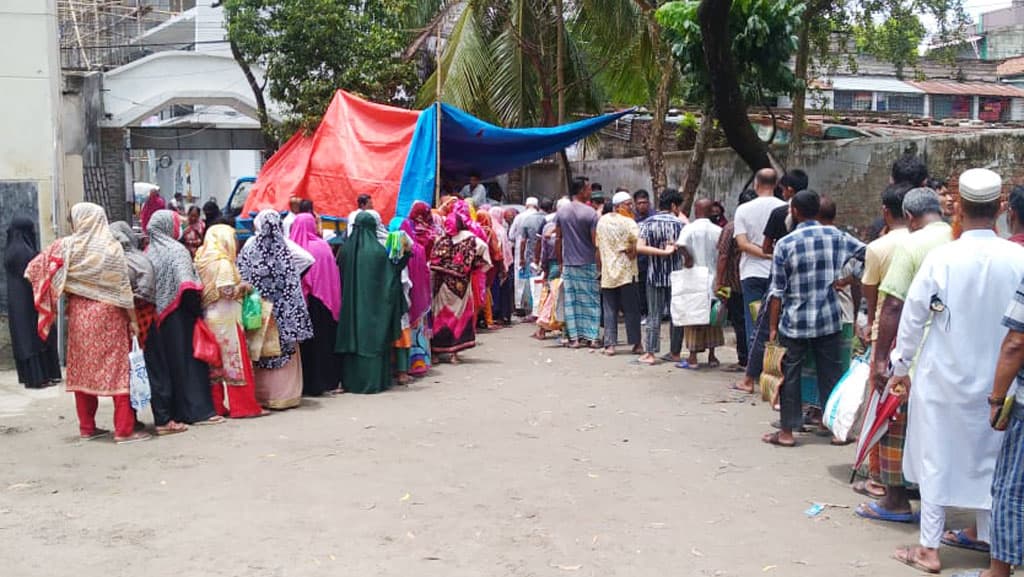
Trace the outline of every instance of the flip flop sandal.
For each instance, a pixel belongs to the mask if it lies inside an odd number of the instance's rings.
[[[780,432],[776,432],[766,437],[762,437],[762,442],[775,446],[785,448],[792,448],[796,447],[796,442],[790,443],[785,443],[780,441]]]
[[[671,354],[664,354],[658,358],[662,361],[674,363],[679,362],[672,357]]]
[[[855,514],[862,518],[875,521],[910,524],[918,521],[918,514],[913,512],[903,513],[899,513],[891,512],[883,508],[876,502],[868,502],[870,503],[862,504],[855,509]]]
[[[711,369],[715,369],[719,367],[720,367],[720,362],[716,360],[717,361],[710,361],[707,366]]]
[[[157,427],[155,430],[157,436],[167,436],[187,432],[189,427],[185,426],[180,427],[182,428],[162,427]]]
[[[906,565],[928,574],[938,574],[942,571],[924,566],[916,559],[913,553],[912,553],[915,549],[911,547],[904,547],[896,552],[893,556],[894,559]]]
[[[738,383],[730,383],[729,390],[740,392],[746,394],[754,394],[754,390],[748,390],[744,388],[740,387]]]
[[[979,552],[986,553],[990,553],[990,545],[981,541],[972,540],[966,535],[965,531],[961,529],[962,530],[948,531],[943,536],[941,540],[942,544],[952,547]],[[947,535],[952,535],[952,537],[947,537]]]
[[[855,493],[872,498],[879,499],[884,497],[886,493],[884,491],[880,494],[872,493],[868,487],[869,485],[869,481],[859,481],[850,486]],[[870,483],[876,485],[878,484]]]
[[[682,360],[674,365],[676,368],[688,370],[695,370],[693,371],[699,370],[699,363],[691,366],[687,360]]]
[[[224,418],[218,415],[217,415],[205,420],[192,423],[193,426],[204,426],[217,425],[226,422]]]
[[[105,437],[111,433],[109,430],[102,429],[96,428],[92,434],[88,435],[80,435],[80,439],[83,441],[90,441]]]
[[[128,444],[150,440],[152,437],[152,435],[145,433],[135,433],[128,437],[117,438],[116,436],[114,439],[115,443],[119,445]]]

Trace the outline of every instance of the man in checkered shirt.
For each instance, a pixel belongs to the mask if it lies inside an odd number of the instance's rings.
[[[792,198],[790,209],[796,229],[778,242],[774,250],[772,268],[772,283],[768,293],[770,321],[769,339],[777,342],[787,350],[783,363],[784,381],[780,397],[781,411],[781,431],[763,435],[762,441],[771,444],[790,447],[796,444],[792,433],[803,425],[801,390],[801,368],[808,352],[815,354],[820,399],[826,400],[843,372],[841,356],[841,307],[833,284],[841,277],[844,265],[865,247],[860,241],[832,226],[822,226],[816,219],[820,205],[820,196],[812,190],[803,190]]]

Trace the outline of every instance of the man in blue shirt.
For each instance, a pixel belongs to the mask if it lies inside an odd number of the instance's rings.
[[[827,399],[843,371],[840,351],[842,322],[841,309],[834,284],[840,278],[843,267],[864,246],[859,241],[835,228],[820,225],[816,220],[820,205],[820,196],[812,190],[803,190],[792,198],[790,209],[796,229],[776,244],[772,260],[772,283],[768,293],[770,321],[769,340],[779,342],[786,350],[783,366],[784,381],[780,397],[781,411],[781,430],[761,437],[765,443],[789,447],[796,445],[793,433],[803,425],[801,386],[801,369],[807,354],[812,351],[815,356],[820,399]]]

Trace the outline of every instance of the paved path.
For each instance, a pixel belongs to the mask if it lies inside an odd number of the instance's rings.
[[[871,525],[854,517],[850,509],[832,507],[813,519],[803,513],[814,501],[854,507],[860,500],[846,486],[852,449],[829,447],[827,439],[809,436],[797,450],[768,447],[758,441],[773,416],[766,406],[725,392],[731,374],[629,365],[630,355],[607,358],[589,351],[571,351],[528,339],[528,326],[487,334],[459,367],[444,366],[411,387],[375,396],[306,400],[301,408],[254,421],[231,422],[141,444],[117,446],[108,441],[79,442],[71,396],[58,391],[24,392],[7,372],[0,379],[0,571],[13,576],[319,576],[486,577],[509,576],[893,576],[917,574],[887,559],[896,546],[917,541],[916,528]],[[985,556],[944,551],[947,568],[980,566]],[[111,403],[103,401],[99,422],[110,423]],[[953,515],[950,522],[967,522],[966,515]]]

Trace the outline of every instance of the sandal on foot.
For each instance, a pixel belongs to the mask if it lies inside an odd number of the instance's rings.
[[[956,530],[946,531],[941,540],[942,545],[984,553],[990,553],[990,545],[982,541],[973,540],[968,537],[964,529]]]
[[[219,415],[215,415],[205,420],[192,423],[195,426],[202,426],[215,425],[220,424],[225,422],[225,419]]]
[[[676,368],[690,370],[699,370],[699,363],[691,365],[686,359],[680,361],[674,365]]]
[[[871,520],[907,524],[916,522],[918,518],[918,514],[913,512],[894,512],[886,510],[876,502],[871,501],[858,506],[855,510],[855,514],[860,517]]]
[[[664,354],[659,357],[659,359],[666,362],[675,363],[679,362],[680,360],[675,358],[670,354]]]
[[[709,361],[707,366],[711,369],[714,369],[720,367],[720,361],[717,360]]]
[[[110,431],[104,429],[96,428],[91,434],[85,435],[80,435],[80,439],[84,441],[89,441],[101,438],[106,436],[110,434]]]
[[[916,553],[921,547],[912,547],[908,546],[900,549],[894,553],[893,558],[899,562],[923,572],[931,574],[939,574],[942,570],[923,565],[920,561]]]
[[[148,433],[142,432],[137,432],[127,437],[115,437],[114,440],[117,445],[126,444],[150,440],[153,436]]]
[[[883,498],[886,493],[884,485],[881,485],[870,480],[865,480],[854,483],[851,487],[854,492],[862,495],[877,499]],[[870,489],[873,487],[881,487],[881,492],[874,492]]]
[[[752,388],[748,390],[740,385],[740,383],[732,383],[729,387],[730,390],[737,391],[746,394],[754,394],[754,389]]]
[[[188,430],[188,426],[181,423],[175,423],[156,427],[155,430],[157,436],[167,436],[185,432]]]
[[[792,448],[796,446],[796,442],[783,442],[780,438],[782,432],[779,431],[762,436],[762,442],[779,447]]]

